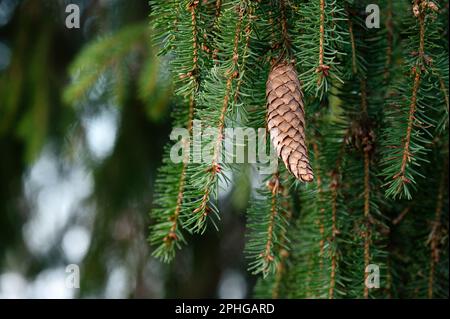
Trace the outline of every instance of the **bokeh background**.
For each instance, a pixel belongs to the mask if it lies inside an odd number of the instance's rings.
[[[249,296],[256,279],[247,273],[243,252],[245,235],[243,214],[251,188],[249,180],[234,183],[238,189],[226,189],[221,195],[222,222],[218,233],[212,228],[202,237],[188,238],[189,243],[170,265],[162,264],[151,256],[151,248],[147,242],[153,186],[156,170],[160,164],[164,144],[168,141],[170,130],[170,109],[176,101],[171,99],[171,87],[165,64],[152,50],[148,18],[151,8],[146,0],[0,0],[0,298],[220,298],[240,298]],[[81,12],[81,29],[66,29],[66,6],[71,3],[79,5]],[[81,277],[80,289],[67,289],[65,283],[68,264],[79,264]]]

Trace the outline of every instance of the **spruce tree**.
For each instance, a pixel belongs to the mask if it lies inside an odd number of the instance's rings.
[[[259,276],[253,295],[257,297],[294,298],[448,298],[448,28],[448,2],[436,0],[387,0],[367,1],[345,0],[150,0],[153,43],[161,58],[168,61],[174,88],[173,128],[185,128],[189,135],[179,140],[184,156],[180,163],[174,163],[170,156],[175,142],[168,143],[157,180],[149,239],[155,257],[169,264],[187,242],[187,234],[200,236],[211,226],[220,230],[219,196],[222,188],[229,187],[243,176],[252,180],[258,179],[247,209],[247,242],[245,250],[249,272]],[[226,129],[236,127],[265,128],[264,142],[257,146],[265,151],[272,143],[279,161],[277,168],[268,174],[260,174],[258,169],[244,169],[250,165],[223,162],[229,151],[225,147]],[[197,149],[194,131],[196,123],[200,123],[203,134]],[[206,161],[195,161],[205,147],[211,151]],[[369,4],[376,4],[380,14],[366,10]],[[129,29],[130,37],[139,36],[139,29]],[[371,18],[380,19],[378,27],[371,27]],[[379,288],[373,288],[377,281],[372,274],[379,274]],[[208,128],[215,129],[213,134],[205,134]]]

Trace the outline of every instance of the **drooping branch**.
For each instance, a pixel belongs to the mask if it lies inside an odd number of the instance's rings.
[[[370,212],[370,183],[369,178],[370,170],[370,163],[369,154],[366,150],[364,153],[364,216],[366,225],[366,229],[364,235],[364,265],[366,270],[370,262],[370,251],[371,233],[370,220],[369,216]],[[364,298],[368,299],[369,295],[369,289],[367,283],[364,287]],[[364,280],[366,280],[368,274],[366,272]]]
[[[319,38],[319,56],[318,67],[316,71],[316,72],[320,73],[320,76],[318,77],[318,81],[317,85],[319,86],[322,80],[323,75],[327,73],[325,72],[329,67],[325,65],[324,64],[324,50],[325,32],[325,28],[324,24],[325,20],[325,0],[320,0],[320,17]]]
[[[429,299],[433,298],[434,287],[435,281],[435,271],[436,265],[439,261],[440,257],[440,248],[439,246],[441,238],[441,218],[444,199],[445,183],[447,177],[446,175],[448,164],[447,159],[444,164],[444,171],[441,177],[439,185],[436,203],[434,218],[432,222],[432,229],[428,240],[430,247],[430,262],[428,278],[428,289],[427,294]]]
[[[276,268],[275,280],[272,289],[272,298],[277,300],[280,296],[280,290],[283,277],[286,271],[286,261],[289,256],[289,252],[286,247],[287,236],[287,232],[288,228],[284,228],[281,232],[281,236],[280,240],[278,244],[279,261]],[[282,202],[281,204],[283,208],[282,214],[283,214],[287,223],[291,220],[292,216],[292,208],[290,196],[289,192],[289,188],[286,183],[282,183]],[[283,181],[288,181],[289,177],[288,173],[286,172],[283,177]]]
[[[399,172],[392,177],[395,179],[401,179],[403,183],[410,183],[409,179],[405,176],[405,172],[408,161],[409,163],[411,152],[410,147],[411,139],[411,135],[415,118],[414,115],[416,110],[417,102],[417,94],[419,89],[420,83],[420,77],[421,75],[420,70],[416,69],[414,75],[414,81],[410,104],[407,129],[406,131],[402,155],[401,166]]]
[[[213,144],[213,153],[211,162],[206,170],[207,178],[202,192],[203,194],[197,208],[194,209],[193,214],[199,216],[195,220],[195,229],[198,231],[204,231],[206,219],[210,212],[208,205],[210,197],[212,185],[215,183],[217,174],[221,172],[220,157],[222,150],[222,143],[224,139],[225,119],[228,112],[232,91],[232,87],[234,80],[238,78],[239,74],[239,69],[238,64],[240,56],[238,50],[241,37],[241,32],[243,20],[243,16],[245,11],[244,7],[238,7],[238,17],[234,34],[232,55],[231,62],[232,60],[231,66],[225,71],[226,81],[224,95],[222,99],[222,104],[216,125],[217,129],[217,135]]]

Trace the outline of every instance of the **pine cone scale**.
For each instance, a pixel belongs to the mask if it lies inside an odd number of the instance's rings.
[[[305,115],[302,91],[294,65],[290,63],[282,62],[273,66],[268,78],[266,86],[267,108],[268,112],[267,123],[272,142],[277,152],[277,154],[283,161],[287,169],[298,179],[304,182],[309,182],[313,180],[313,174],[312,169],[309,163],[308,154],[305,139]]]

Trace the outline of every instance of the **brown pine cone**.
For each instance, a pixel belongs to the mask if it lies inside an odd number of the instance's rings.
[[[267,123],[272,142],[276,150],[279,157],[281,157],[287,169],[299,180],[305,182],[310,182],[314,179],[312,169],[309,163],[308,154],[305,139],[305,115],[303,99],[303,95],[295,67],[292,63],[285,62],[281,62],[273,65],[268,77],[266,85],[266,93],[268,114]]]

